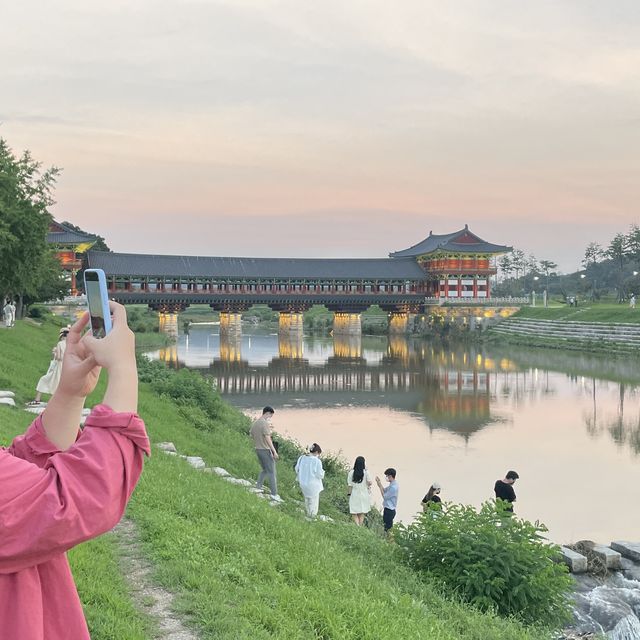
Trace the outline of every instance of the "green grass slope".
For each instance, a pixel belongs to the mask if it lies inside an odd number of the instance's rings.
[[[251,638],[371,640],[389,636],[406,639],[453,640],[540,640],[547,637],[542,631],[525,629],[517,623],[487,615],[441,597],[437,585],[425,582],[400,562],[394,547],[369,530],[355,528],[340,511],[345,492],[343,473],[333,464],[321,500],[321,512],[335,516],[336,523],[306,522],[293,500],[301,497],[295,485],[292,466],[295,450],[288,444],[278,470],[285,505],[275,508],[239,487],[189,467],[183,460],[154,451],[127,513],[137,523],[145,553],[154,563],[156,580],[177,594],[177,607],[203,638]],[[224,404],[216,421],[197,408],[181,406],[154,393],[147,384],[141,386],[140,413],[147,423],[152,441],[173,440],[181,453],[202,456],[209,465],[220,465],[237,476],[254,477],[258,463],[245,432],[248,419]],[[148,622],[133,608],[119,568],[116,548],[109,535],[73,550],[71,560],[94,640],[148,638]],[[19,323],[14,331],[0,331],[0,387],[17,390],[20,401],[31,398],[36,380],[46,370],[50,349],[58,331],[53,326],[32,327]],[[0,406],[0,439],[5,443],[28,425],[31,415]],[[89,401],[95,404],[103,390],[104,381]]]

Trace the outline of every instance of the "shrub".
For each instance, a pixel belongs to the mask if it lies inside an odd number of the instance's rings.
[[[569,594],[573,583],[565,566],[554,561],[559,557],[559,547],[548,543],[541,535],[548,530],[538,522],[534,524],[510,515],[502,507],[486,501],[478,511],[472,506],[450,504],[436,517],[427,511],[408,526],[397,525],[396,539],[405,554],[406,562],[416,570],[440,581],[447,592],[483,610],[494,610],[501,615],[516,617],[525,623],[556,627],[570,620]]]
[[[205,413],[208,418],[214,420],[219,418],[225,411],[225,406],[218,393],[214,390],[212,382],[195,371],[184,370],[176,371],[169,369],[161,362],[152,362],[142,355],[138,360],[138,371],[139,379],[143,382],[149,382],[156,393],[169,397],[181,405],[190,405],[198,408]]]
[[[47,308],[39,305],[31,305],[28,310],[28,317],[36,319],[43,319],[52,314]]]

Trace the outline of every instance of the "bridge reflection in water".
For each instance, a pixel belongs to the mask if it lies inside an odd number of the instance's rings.
[[[266,403],[284,404],[303,401],[305,406],[325,406],[350,404],[367,405],[384,404],[394,408],[417,413],[425,417],[430,428],[450,430],[466,438],[476,431],[502,418],[491,413],[491,404],[496,394],[497,376],[515,371],[515,364],[506,358],[495,360],[472,348],[463,348],[452,351],[398,335],[375,339],[374,346],[363,349],[363,340],[359,335],[335,334],[332,340],[332,354],[312,362],[304,356],[304,342],[301,334],[278,333],[276,353],[261,365],[242,358],[243,340],[248,352],[245,357],[251,356],[251,336],[220,332],[218,357],[209,343],[206,365],[201,358],[189,365],[206,373],[215,379],[220,392],[238,406],[254,407]],[[179,359],[180,350],[174,346],[159,351],[159,358],[177,367],[185,365]],[[198,348],[193,329],[187,344],[181,345],[183,358],[188,361],[189,349]],[[270,336],[274,348],[276,336]],[[330,339],[320,339],[324,345]]]

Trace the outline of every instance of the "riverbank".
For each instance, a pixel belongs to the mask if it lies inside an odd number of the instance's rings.
[[[545,347],[594,352],[603,352],[609,355],[640,355],[640,311],[625,306],[608,304],[597,304],[592,306],[574,307],[565,306],[560,307],[538,308],[528,307],[490,327],[485,338],[493,342],[521,345],[531,347]]]
[[[296,502],[300,497],[292,466],[298,450],[283,440],[283,459],[279,464],[279,491],[286,503],[276,508],[214,475],[198,472],[176,457],[153,455],[127,512],[139,532],[142,551],[153,566],[152,578],[177,596],[175,612],[204,638],[279,638],[376,639],[387,635],[429,640],[461,640],[481,638],[500,640],[539,640],[549,635],[442,598],[438,585],[422,579],[399,562],[398,551],[369,529],[356,529],[345,515],[344,471],[339,464],[325,461],[327,472],[326,489],[321,498],[321,511],[335,519],[337,523],[305,522]],[[190,377],[198,374],[182,371],[165,384],[163,396],[153,390],[151,381],[140,385],[140,412],[146,421],[153,442],[172,440],[181,452],[202,457],[211,466],[222,466],[238,477],[253,478],[257,469],[255,455],[246,435],[250,420],[212,394],[207,406],[175,400],[191,388]],[[94,640],[148,638],[155,622],[134,606],[120,563],[118,548],[112,534],[82,546],[70,555]],[[0,387],[16,390],[18,403],[30,399],[34,383],[46,368],[57,328],[49,323],[37,328],[19,322],[15,329],[0,333]],[[32,415],[1,406],[0,435],[4,443],[27,427]],[[104,391],[104,379],[87,403],[96,404]]]

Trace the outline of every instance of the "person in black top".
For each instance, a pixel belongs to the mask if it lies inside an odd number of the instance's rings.
[[[441,490],[441,486],[438,482],[434,482],[429,489],[427,493],[422,500],[423,511],[427,511],[429,508],[433,508],[442,509],[442,501],[439,495]]]
[[[506,474],[504,479],[496,481],[494,488],[496,499],[500,499],[511,504],[505,509],[513,513],[513,505],[512,503],[516,501],[516,496],[513,485],[519,477],[518,473],[512,470]]]

